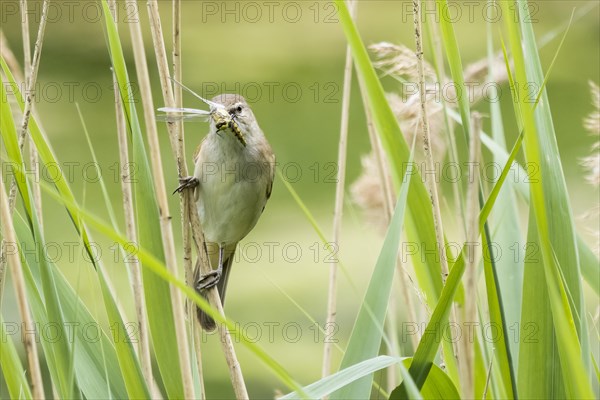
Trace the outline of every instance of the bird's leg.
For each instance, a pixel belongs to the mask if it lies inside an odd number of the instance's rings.
[[[173,193],[173,194],[178,192],[181,193],[184,189],[188,189],[188,188],[192,189],[199,185],[199,181],[196,177],[192,176],[187,176],[189,177],[183,177],[178,180],[180,184]]]
[[[223,263],[224,247],[219,243],[219,255],[218,268],[212,271],[205,275],[200,276],[200,277],[196,283],[196,290],[200,291],[209,289],[215,286],[220,280],[222,275],[223,269]]]

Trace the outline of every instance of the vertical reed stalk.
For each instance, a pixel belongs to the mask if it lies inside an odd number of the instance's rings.
[[[352,75],[352,56],[350,46],[347,44],[344,72],[341,118],[340,133],[340,137],[338,147],[338,163],[334,213],[333,228],[333,242],[339,247],[341,232],[345,186],[345,176],[347,152],[348,125]],[[337,260],[330,265],[327,310],[327,316],[325,330],[328,334],[335,331],[336,316],[337,310],[337,275],[338,265]],[[322,369],[322,377],[328,376],[331,372],[331,363],[333,344],[331,341],[326,341],[324,345],[324,351]],[[355,18],[356,2],[352,0],[348,0],[349,7],[352,18]]]
[[[160,224],[166,264],[168,269],[174,276],[178,276],[176,254],[166,192],[165,182],[162,167],[162,163],[153,103],[149,76],[140,24],[136,21],[130,25],[136,69],[139,82],[149,147],[149,151],[155,188],[160,214]],[[185,398],[195,398],[189,353],[189,347],[185,324],[185,314],[180,291],[170,284],[171,300],[173,310],[176,339],[179,346],[179,357],[184,389]],[[128,0],[127,4],[134,11],[135,15],[140,15],[137,6],[137,2],[133,0]]]
[[[438,24],[434,21],[425,25],[431,39],[431,43],[433,59],[437,78],[440,85],[446,84],[446,78],[443,55],[443,49]],[[446,134],[446,139],[448,144],[450,161],[455,165],[459,165],[459,160],[456,141],[454,133],[453,125],[450,120],[447,110],[448,105],[443,95],[441,99],[442,105],[442,109],[444,117],[444,123]],[[453,184],[452,188],[456,212],[464,233],[466,239],[466,223],[464,205],[461,187],[459,184]],[[435,0],[427,0],[430,9],[438,9]]]
[[[115,104],[117,120],[117,126],[119,149],[119,159],[121,166],[120,174],[126,235],[132,243],[138,243],[137,232],[136,230],[131,182],[131,175],[128,148],[128,141],[126,129],[126,125],[116,80],[115,82]],[[142,371],[147,383],[150,385],[153,379],[149,342],[149,334],[145,300],[143,293],[143,285],[139,260],[134,254],[129,259],[129,267],[131,272],[135,306],[138,320],[139,333],[138,336],[139,341],[138,354],[141,360]]]
[[[8,255],[8,264],[11,269],[12,279],[18,306],[23,321],[25,332],[35,332],[35,325],[30,312],[27,297],[21,261],[20,256],[20,252],[12,251]],[[32,339],[32,335],[24,334],[22,339],[28,359],[29,371],[31,376],[32,394],[33,398],[38,399],[44,399],[44,391],[36,344]],[[2,174],[0,171],[0,214],[3,225],[2,231],[5,242],[13,246],[18,247],[18,242],[13,227],[12,215],[6,193]]]
[[[180,198],[180,205],[182,225],[183,259],[186,282],[191,288],[193,285],[192,240],[190,226],[190,217],[188,204],[193,203],[192,196],[181,195]],[[173,74],[175,79],[179,82],[183,82],[182,72],[181,49],[181,0],[173,0],[173,47],[172,54]],[[203,374],[200,332],[199,321],[194,316],[194,311],[195,307],[192,301],[188,299],[186,306],[189,318],[190,337],[193,342],[193,347],[195,352],[200,384],[200,399],[206,398]],[[184,167],[183,169],[178,165],[180,175],[187,171],[187,164],[185,154],[185,147],[184,124],[179,122],[175,127],[177,142],[176,154],[178,159]],[[178,85],[174,85],[173,89],[175,107],[182,107],[182,88]]]
[[[173,91],[169,77],[169,71],[157,1],[149,0],[147,4],[154,47],[157,61],[164,101],[167,107],[175,107],[175,101]],[[248,394],[228,329],[219,325],[219,330],[223,349],[229,369],[233,387],[237,398],[248,399]],[[175,154],[180,178],[188,175],[182,139],[176,124],[167,124],[172,147]],[[195,203],[188,197],[182,194],[184,203],[190,211],[190,218],[193,234],[200,252],[199,257],[204,257],[204,239]],[[207,292],[211,305],[224,315],[222,304],[215,287]],[[203,267],[210,268],[207,263],[200,263]],[[210,273],[206,269],[203,274]]]
[[[477,323],[477,311],[476,307],[477,299],[477,253],[475,244],[479,236],[479,172],[481,116],[474,111],[471,116],[472,133],[470,137],[469,162],[474,166],[473,179],[468,183],[467,196],[467,236],[465,276],[466,280],[465,292],[470,294],[465,297],[465,303],[464,322],[472,324]],[[474,382],[475,354],[474,349],[475,343],[470,343],[469,335],[463,335],[460,341],[462,349],[463,361],[459,363],[461,372],[461,379],[464,398],[474,398]]]
[[[126,235],[132,243],[138,243],[131,181],[127,131],[126,122],[122,105],[122,100],[119,93],[117,80],[113,73],[113,79],[115,99],[115,111],[117,122],[117,130],[119,149],[120,174]],[[129,262],[136,313],[139,331],[138,336],[139,343],[138,350],[142,371],[148,387],[154,390],[152,368],[149,339],[149,331],[141,270],[139,259],[134,255],[130,255]],[[114,0],[109,2],[113,15],[113,19],[117,24],[116,13],[116,4]],[[154,396],[160,392],[153,392]]]
[[[125,220],[125,228],[128,239],[133,243],[138,243],[131,182],[131,176],[126,125],[118,89],[115,82],[115,94],[119,151],[119,159],[121,166],[120,173],[123,205]],[[138,353],[141,360],[142,371],[147,383],[150,387],[153,379],[149,340],[149,332],[145,299],[143,291],[143,285],[140,262],[133,253],[129,258],[129,267],[131,272],[133,292],[139,331],[138,337],[139,341]]]
[[[173,73],[175,80],[182,83],[181,44],[181,0],[173,0],[173,48],[172,55]],[[184,252],[183,261],[184,259],[184,270],[186,274],[186,282],[191,285],[193,273],[192,266],[191,233],[189,226],[189,215],[187,212],[187,207],[184,207],[185,200],[185,196],[180,196],[180,204],[182,215],[182,233]],[[184,152],[185,146],[183,124],[177,122],[176,128],[178,141],[176,152],[182,159],[184,165],[186,165]],[[174,103],[175,107],[182,107],[182,88],[176,84],[173,88]]]
[[[413,9],[415,36],[417,62],[419,81],[419,91],[421,106],[421,114],[423,133],[423,144],[427,168],[430,171],[435,171],[434,160],[430,144],[431,140],[427,110],[423,60],[423,53],[420,0],[413,0]],[[428,179],[424,173],[423,178],[428,189],[432,206],[434,224],[437,244],[439,251],[441,272],[444,285],[449,272],[442,219],[435,175],[433,179]],[[449,319],[451,322],[456,321],[456,314],[453,306]],[[455,343],[453,343],[453,350],[455,359],[458,352]]]
[[[35,210],[41,230],[43,228],[42,212],[41,189],[39,184],[40,174],[37,151],[32,139],[30,137],[28,141],[30,167],[33,172],[33,183],[32,188]],[[22,34],[24,58],[24,83],[27,84],[31,74],[31,52],[28,15],[27,8],[27,0],[20,0]]]
[[[34,90],[38,72],[40,61],[44,35],[47,21],[49,0],[44,0],[42,7],[42,11],[33,57],[31,64],[31,74],[26,84],[26,88],[24,109],[21,126],[19,134],[18,142],[20,150],[22,151],[25,139],[27,133],[29,120],[32,110],[35,94]],[[3,296],[3,290],[6,271],[6,266],[5,241],[3,240],[0,249],[0,300]],[[16,200],[17,188],[16,182],[13,176],[10,185],[8,202],[11,215],[14,209]]]
[[[423,143],[425,156],[428,170],[435,171],[435,167],[430,144],[431,139],[430,135],[426,99],[424,75],[421,27],[421,13],[419,0],[413,0],[413,8],[415,32],[416,52],[418,63],[419,85],[419,90],[421,105],[421,121],[423,129]],[[436,238],[439,247],[441,268],[444,279],[448,274],[448,268],[441,215],[439,204],[439,199],[435,179],[425,179],[429,192],[432,204]]]

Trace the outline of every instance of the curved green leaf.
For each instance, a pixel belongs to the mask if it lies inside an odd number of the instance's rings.
[[[457,389],[449,376],[436,365],[434,365],[431,370],[420,392],[424,399],[433,400],[459,399],[460,397]],[[391,394],[389,400],[402,399],[402,391],[399,385]],[[407,358],[403,360],[403,364],[408,368],[412,362],[412,358]]]

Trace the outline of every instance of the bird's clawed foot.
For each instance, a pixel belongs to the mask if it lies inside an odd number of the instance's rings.
[[[178,193],[176,192],[180,193],[185,189],[192,189],[199,185],[199,181],[196,177],[192,176],[187,176],[189,177],[184,177],[179,179],[180,184],[173,193],[173,194]]]
[[[220,281],[222,273],[222,269],[217,269],[212,271],[205,275],[203,275],[197,280],[196,285],[196,289],[198,292],[209,289],[213,287]]]

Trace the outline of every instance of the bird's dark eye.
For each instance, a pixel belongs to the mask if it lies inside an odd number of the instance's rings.
[[[236,111],[238,112],[236,113],[241,113],[242,111],[242,106],[237,106]]]

